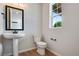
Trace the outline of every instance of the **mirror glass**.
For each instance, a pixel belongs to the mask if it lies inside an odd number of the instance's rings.
[[[6,15],[5,13],[6,17],[6,30],[23,30],[24,28],[24,15],[23,17],[24,12],[23,9],[21,9],[9,6],[6,6],[6,13],[5,11]]]

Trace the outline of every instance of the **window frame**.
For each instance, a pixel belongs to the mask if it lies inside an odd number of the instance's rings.
[[[52,7],[52,5],[56,3],[50,3],[49,6],[49,28],[56,28],[54,29],[62,28],[63,24],[63,20],[61,23],[61,27],[55,27],[51,24],[53,24],[52,15],[52,10],[53,12]],[[62,2],[61,4],[61,14],[62,12]],[[60,14],[60,13],[59,12],[59,14]],[[61,17],[62,17],[62,16],[61,15]]]

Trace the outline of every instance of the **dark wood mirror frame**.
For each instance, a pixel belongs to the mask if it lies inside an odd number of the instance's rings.
[[[20,31],[20,30],[24,30],[24,10],[22,9],[10,6],[7,5],[5,6],[5,30],[14,30],[14,31]],[[13,9],[19,10],[22,11],[22,29],[8,29],[7,27],[9,27],[7,26],[7,8],[12,8]],[[9,25],[10,25],[10,22],[9,22]],[[10,21],[10,19],[9,20]],[[10,15],[9,16],[10,16]],[[9,18],[10,18],[10,17]]]

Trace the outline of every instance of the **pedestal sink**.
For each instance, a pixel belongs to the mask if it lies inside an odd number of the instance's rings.
[[[14,56],[18,56],[18,41],[19,39],[24,37],[26,35],[23,33],[18,33],[20,34],[16,33],[18,34],[8,33],[4,33],[3,36],[7,39],[12,39],[13,41],[13,54]]]

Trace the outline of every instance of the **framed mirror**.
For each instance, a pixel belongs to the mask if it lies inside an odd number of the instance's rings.
[[[6,5],[5,8],[5,19],[6,17],[5,26],[6,24],[5,29],[8,30],[24,30],[24,10],[22,9],[17,8],[10,6]]]

